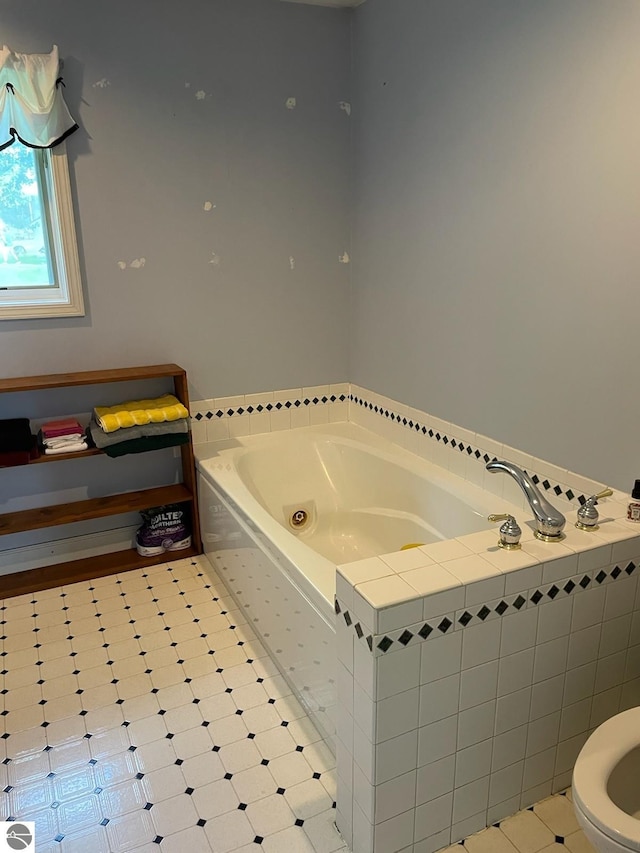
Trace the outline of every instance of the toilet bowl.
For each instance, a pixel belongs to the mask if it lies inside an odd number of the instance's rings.
[[[577,759],[573,773],[573,800],[576,816],[587,838],[599,853],[640,853],[640,706],[616,715],[597,728],[584,745]]]

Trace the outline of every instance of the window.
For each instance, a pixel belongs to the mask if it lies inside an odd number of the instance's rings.
[[[45,149],[28,148],[18,142],[0,151],[0,319],[84,315],[84,310],[65,144]]]
[[[0,49],[0,319],[10,319],[84,315],[84,310],[66,152],[64,140],[78,128],[63,99],[64,80],[60,75],[61,66],[57,45],[48,54],[21,54],[4,45]]]

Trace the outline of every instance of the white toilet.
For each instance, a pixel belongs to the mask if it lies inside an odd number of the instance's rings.
[[[573,800],[576,816],[587,838],[599,853],[640,853],[640,706],[616,715],[598,727],[585,744],[578,757],[573,772]]]

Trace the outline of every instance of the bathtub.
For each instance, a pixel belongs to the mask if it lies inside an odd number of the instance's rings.
[[[331,746],[335,727],[335,612],[336,565],[397,551],[407,545],[431,543],[489,529],[487,514],[497,511],[518,513],[518,508],[435,465],[352,423],[340,423],[244,437],[196,446],[200,508],[205,554],[219,573]]]

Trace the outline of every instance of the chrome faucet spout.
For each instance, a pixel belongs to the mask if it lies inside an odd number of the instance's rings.
[[[565,516],[543,497],[528,474],[510,462],[494,460],[486,464],[486,469],[492,473],[501,472],[509,474],[520,486],[526,497],[536,522],[536,530],[534,534],[536,538],[546,541],[558,541],[564,538],[563,529],[566,522]]]

